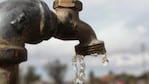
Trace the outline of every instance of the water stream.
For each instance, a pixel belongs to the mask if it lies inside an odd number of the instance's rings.
[[[84,57],[86,56],[81,55],[77,55],[73,57],[72,60],[72,65],[75,72],[75,75],[74,84],[84,84],[85,80],[85,64]],[[106,54],[102,56],[102,61],[103,65],[107,65],[109,62],[109,61]],[[93,56],[100,56],[97,54],[92,54],[94,55],[90,55]]]
[[[83,84],[85,81],[85,67],[84,56],[82,55],[77,55],[73,57],[72,61],[73,69],[74,67],[76,78],[75,76],[74,84]]]

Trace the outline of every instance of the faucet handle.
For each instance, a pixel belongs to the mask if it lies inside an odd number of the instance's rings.
[[[81,11],[83,9],[82,2],[78,0],[55,0],[54,3],[53,7],[54,9],[59,8],[73,8],[79,10],[77,11]]]

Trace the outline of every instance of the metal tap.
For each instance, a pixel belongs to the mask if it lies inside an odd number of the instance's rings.
[[[76,0],[55,0],[54,2],[54,6],[53,6],[56,12],[56,13],[52,12],[48,7],[47,4],[42,1],[38,0],[6,0],[2,2],[0,2],[0,54],[0,75],[1,79],[0,84],[17,84],[17,78],[18,68],[20,63],[27,60],[27,51],[25,47],[25,43],[34,44],[40,43],[41,41],[51,39],[49,38],[54,37],[63,40],[79,40],[80,44],[76,45],[75,48],[77,54],[84,55],[84,56],[96,53],[99,54],[104,54],[106,51],[104,47],[104,42],[97,39],[96,35],[92,29],[88,24],[84,22],[79,19],[79,13],[82,9],[82,4],[80,1]]]
[[[77,54],[84,55],[84,56],[96,53],[99,54],[105,54],[106,52],[104,45],[104,42],[100,40],[97,40],[95,33],[91,27],[91,26],[84,22],[85,21],[80,20],[79,15],[79,10],[80,12],[83,8],[82,7],[82,3],[80,1],[76,0],[55,0],[54,4],[54,8],[56,11],[56,13],[58,21],[57,21],[58,23],[56,32],[54,33],[54,37],[64,40],[79,40],[80,42],[80,44],[76,45],[75,48]]]

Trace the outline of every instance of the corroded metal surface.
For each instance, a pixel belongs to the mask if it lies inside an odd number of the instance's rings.
[[[55,6],[53,6],[57,13],[53,13],[48,7],[45,3],[39,0],[6,0],[0,3],[0,58],[0,84],[16,84],[17,75],[18,71],[18,67],[19,63],[20,63],[27,60],[27,52],[25,48],[25,43],[35,44],[39,43],[44,40],[47,40],[53,37],[63,40],[78,40],[81,42],[75,47],[76,49],[76,54],[87,55],[95,53],[102,54],[106,53],[106,51],[104,47],[104,42],[99,40],[97,40],[95,33],[90,26],[79,18],[79,13],[82,9],[82,3],[78,0],[55,0],[54,5]]]
[[[94,44],[96,45],[86,46],[77,46],[75,47],[76,53],[84,56],[94,54],[105,54],[106,52],[103,41],[102,43]]]
[[[79,15],[79,11],[82,10],[82,3],[78,0],[55,0],[54,5],[54,9],[55,7],[57,17],[59,22],[57,29],[58,30],[54,33],[54,37],[64,40],[78,40],[81,42],[75,47],[76,51],[76,54],[84,55],[84,56],[96,53],[99,54],[105,54],[106,52],[104,45],[104,42],[100,40],[97,40],[95,33],[91,27],[91,26],[84,22],[85,21],[80,20]]]
[[[10,46],[8,47],[9,46],[1,47],[5,45],[0,45],[0,64],[5,64],[5,63],[9,64],[13,64],[20,63],[27,60],[27,52],[25,48],[21,47]]]
[[[6,0],[0,3],[0,47],[0,84],[17,84],[18,68],[19,63],[20,63],[27,60],[27,51],[25,47],[24,48],[25,43],[29,43],[34,44],[41,42],[41,41],[49,39],[52,35],[53,31],[54,33],[53,23],[52,19],[54,15],[53,14],[49,9],[47,5],[43,2],[38,0]]]

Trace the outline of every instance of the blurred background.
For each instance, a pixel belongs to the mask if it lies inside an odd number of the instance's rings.
[[[110,62],[107,66],[103,66],[102,61],[100,56],[96,57],[91,56],[85,57],[86,69],[85,71],[86,75],[86,84],[149,84],[149,27],[149,0],[81,0],[83,3],[83,11],[80,12],[80,18],[91,25],[95,31],[99,40],[104,40],[107,51],[107,55]],[[26,48],[28,49],[28,61],[23,63],[20,65],[19,84],[72,84],[75,77],[75,73],[72,68],[72,58],[75,54],[74,46],[78,44],[78,41],[63,41],[53,38],[47,41],[43,41],[42,43],[36,45],[32,45],[26,44]],[[54,0],[42,0],[48,4],[50,9],[54,11],[52,7]]]

